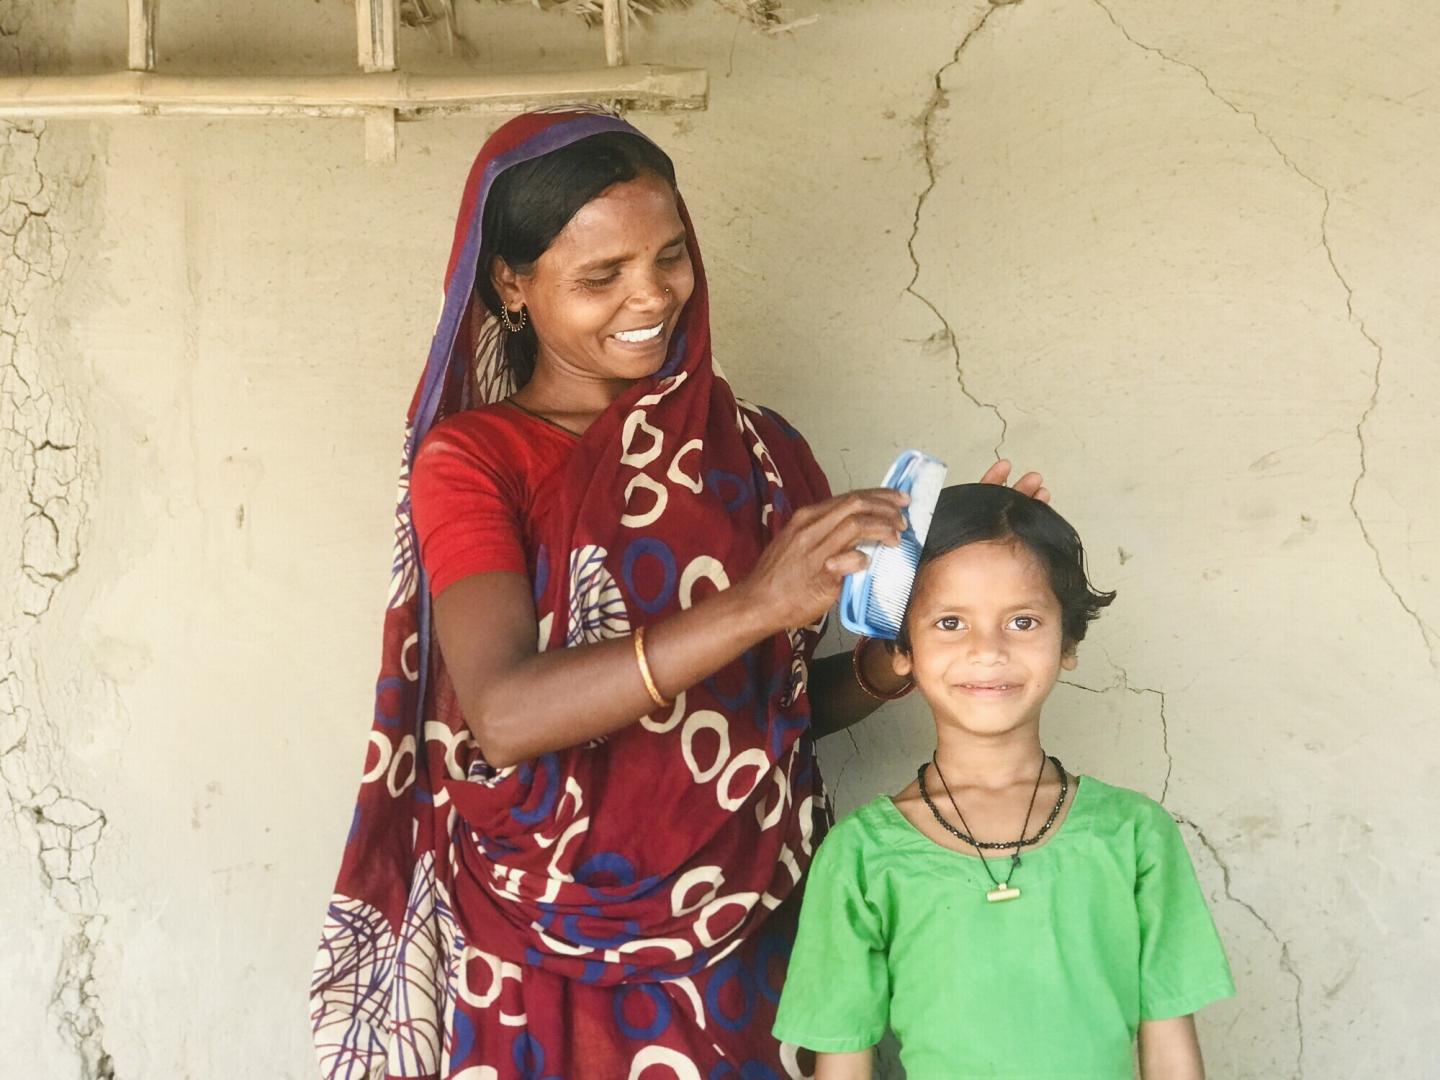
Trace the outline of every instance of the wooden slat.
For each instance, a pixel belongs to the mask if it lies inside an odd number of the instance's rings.
[[[212,115],[364,117],[373,109],[394,109],[401,120],[491,110],[513,111],[558,104],[588,102],[625,102],[639,109],[704,109],[709,81],[704,70],[638,65],[585,71],[488,76],[409,75],[398,73],[286,77],[210,77],[127,72],[96,75],[0,78],[0,118],[93,117],[128,115]]]
[[[156,63],[155,48],[155,27],[157,0],[128,0],[128,68],[133,71],[153,71]]]
[[[396,114],[393,109],[374,109],[365,114],[365,134],[366,160],[372,163],[394,163],[397,158],[397,131]]]
[[[624,66],[628,61],[628,0],[603,0],[602,14],[607,67]]]
[[[399,23],[399,0],[355,0],[357,24],[357,38],[359,65],[365,72],[389,72],[397,69],[397,42]]]

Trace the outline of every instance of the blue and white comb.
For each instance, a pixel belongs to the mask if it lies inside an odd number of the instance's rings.
[[[910,502],[903,512],[907,522],[898,546],[870,543],[860,548],[870,559],[866,569],[848,576],[843,583],[839,608],[842,625],[851,632],[892,641],[898,636],[913,586],[923,548],[948,470],[944,463],[917,450],[907,450],[900,455],[888,471],[882,486],[910,495]]]

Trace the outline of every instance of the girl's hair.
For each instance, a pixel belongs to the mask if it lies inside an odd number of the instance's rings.
[[[535,263],[580,208],[613,185],[651,173],[676,188],[674,165],[661,149],[644,137],[626,132],[605,132],[586,137],[542,156],[508,168],[496,178],[486,202],[482,220],[482,240],[477,262],[476,293],[492,314],[500,314],[501,302],[491,279],[491,268],[497,256],[518,273],[530,273]],[[525,385],[533,373],[538,342],[529,323],[521,332],[506,335],[505,354],[517,387]]]
[[[1114,592],[1097,592],[1087,579],[1082,542],[1073,527],[1050,506],[1002,485],[977,483],[947,487],[941,492],[917,571],[917,579],[928,563],[966,544],[988,541],[1013,542],[1027,549],[1044,567],[1062,611],[1063,646],[1067,652],[1084,638],[1089,623],[1116,597]],[[908,626],[903,620],[897,644],[909,652]]]

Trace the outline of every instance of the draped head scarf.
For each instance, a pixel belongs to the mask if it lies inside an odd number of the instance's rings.
[[[610,114],[570,111],[522,115],[501,127],[484,145],[468,176],[446,275],[445,303],[408,416],[381,667],[361,786],[312,981],[312,1025],[323,1074],[329,1078],[613,1076],[709,1077],[724,1064],[746,1075],[801,1075],[792,1049],[776,1047],[768,1032],[789,942],[781,907],[800,881],[826,818],[809,730],[807,668],[821,625],[776,634],[656,712],[608,738],[499,770],[486,764],[467,728],[431,635],[430,596],[411,521],[408,477],[428,433],[447,416],[501,399],[514,390],[497,321],[474,294],[485,200],[503,170],[603,131],[639,132]],[[569,647],[631,633],[743,578],[795,509],[829,496],[828,488],[803,439],[777,415],[736,399],[712,362],[707,286],[693,227],[677,194],[696,280],[660,371],[627,390],[580,438],[563,476],[559,507],[539,539],[534,586],[541,649]]]

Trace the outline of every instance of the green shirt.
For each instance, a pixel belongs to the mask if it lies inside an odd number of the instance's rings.
[[[1011,881],[1022,896],[994,904],[985,899],[991,883],[977,857],[945,849],[916,830],[887,797],[875,798],[838,824],[820,847],[808,878],[798,934],[774,1029],[777,1038],[819,1051],[852,1052],[875,1045],[888,1024],[902,1044],[901,1060],[910,1079],[976,1077],[1033,1080],[1132,1079],[1132,1046],[1141,1020],[1182,1016],[1235,992],[1229,967],[1179,830],[1164,808],[1144,796],[1085,776],[1056,835],[1026,855]],[[1001,880],[1010,858],[1002,851],[991,866]]]

